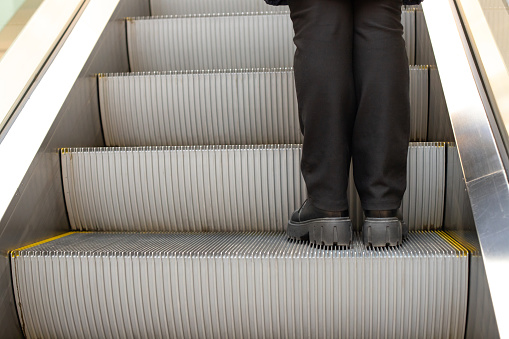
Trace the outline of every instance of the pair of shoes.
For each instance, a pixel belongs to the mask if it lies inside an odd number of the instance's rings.
[[[352,224],[347,211],[328,211],[320,209],[312,205],[310,201],[306,200],[301,207],[293,213],[288,224],[287,231],[288,237],[292,239],[309,240],[311,244],[336,245],[349,245],[352,241]],[[364,212],[366,217],[362,228],[364,245],[373,247],[396,246],[401,245],[402,241],[408,237],[408,227],[398,216],[398,210],[366,210]]]
[[[408,227],[397,217],[397,210],[364,210],[365,218],[362,231],[364,244],[367,246],[379,247],[390,246],[397,246],[401,244],[403,240],[408,234]]]
[[[306,200],[301,207],[293,213],[289,221],[287,229],[287,235],[292,239],[309,240],[310,243],[314,244],[331,246],[330,245],[346,246],[351,243],[353,234],[351,221],[348,215],[348,210],[344,211],[328,211],[320,209],[312,205],[309,200]]]

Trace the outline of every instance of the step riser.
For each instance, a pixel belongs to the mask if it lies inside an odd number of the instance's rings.
[[[377,251],[365,250],[358,239],[351,250],[323,250],[288,242],[284,234],[218,235],[115,235],[73,234],[35,249],[23,251],[12,258],[15,294],[27,338],[246,338],[463,338],[466,314],[468,256],[454,249],[437,234],[411,234],[404,247]],[[91,247],[92,240],[94,236],[101,239]]]
[[[66,150],[62,151],[62,168],[65,197],[72,229],[83,230],[142,231],[280,231],[285,229],[291,212],[300,206],[306,196],[305,186],[300,173],[300,146],[251,147],[247,149],[218,147],[174,150],[166,148],[156,148],[152,151],[145,151],[124,149]],[[413,229],[434,229],[441,227],[444,185],[443,178],[445,171],[445,147],[423,146],[410,146],[409,151],[409,184],[402,208]],[[358,202],[352,215],[363,215]],[[415,208],[416,204],[429,207],[422,216],[420,209]],[[419,180],[412,178],[417,174],[423,175]]]
[[[273,6],[267,5],[264,1],[254,0],[222,0],[218,1],[210,0],[188,0],[184,1],[178,0],[150,0],[152,16],[171,15],[202,14],[219,13],[238,13],[261,12],[281,12],[289,10],[288,6]]]
[[[220,69],[278,68],[292,66],[295,47],[293,43],[293,28],[288,14],[215,16],[209,17],[188,17],[145,19],[127,19],[128,46],[131,70],[136,72],[153,71]],[[410,65],[414,63],[416,59],[415,53],[416,49],[415,32],[415,11],[403,11],[402,20],[405,30],[404,36],[406,40],[407,51]]]
[[[285,70],[208,73],[191,74],[139,75],[134,76],[116,75],[99,77],[99,91],[103,129],[107,146],[177,146],[200,145],[229,145],[301,143],[302,139],[298,118],[298,108],[295,90],[293,70]],[[429,97],[429,71],[427,67],[410,66],[411,141],[426,141],[428,132],[428,102],[436,99]]]

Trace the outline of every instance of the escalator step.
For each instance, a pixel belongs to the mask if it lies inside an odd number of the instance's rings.
[[[128,18],[127,25],[129,56],[131,70],[136,72],[151,71],[197,70],[214,69],[280,68],[292,66],[295,47],[293,43],[293,27],[288,13],[252,13],[246,14],[211,15],[195,15],[164,17]],[[408,53],[415,53],[415,10],[403,11],[402,22],[406,30],[405,36]],[[409,63],[415,63],[415,57],[409,54]]]
[[[28,338],[280,338],[463,338],[467,310],[468,261],[467,250],[451,241],[444,232],[412,232],[402,246],[391,248],[365,249],[357,234],[350,248],[323,248],[290,241],[281,233],[218,233],[142,234],[74,233],[11,253],[14,293],[22,325]]]
[[[150,0],[151,4],[151,14],[155,16],[170,15],[202,14],[219,13],[238,13],[261,12],[276,12],[289,11],[288,6],[272,6],[268,5],[262,0],[206,0],[188,0],[184,1],[180,0]]]
[[[113,74],[99,75],[99,92],[103,129],[107,146],[177,146],[222,144],[223,145],[301,143],[302,137],[299,125],[293,71],[289,69],[278,69],[223,71],[170,72],[159,74],[148,73],[134,74]],[[423,66],[410,66],[411,137],[411,141],[426,141],[428,125],[429,69]]]
[[[289,215],[301,204],[307,193],[300,172],[301,145],[263,145],[259,146],[217,146],[63,149],[61,154],[64,191],[72,230],[127,231],[280,231],[285,229]],[[440,227],[443,214],[445,163],[445,144],[416,144],[409,147],[408,186],[402,209],[412,229],[432,229]]]

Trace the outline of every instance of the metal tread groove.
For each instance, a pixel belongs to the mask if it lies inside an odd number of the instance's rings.
[[[284,230],[289,216],[293,210],[299,207],[306,196],[306,189],[300,173],[301,145],[251,145],[247,146],[180,146],[63,149],[61,153],[64,190],[72,230],[130,231],[271,231]],[[443,201],[445,168],[445,148],[443,143],[412,143],[409,149],[409,180],[402,207],[403,214],[412,229],[440,229],[443,218],[443,206],[438,202]],[[352,216],[362,214],[361,205],[351,202],[351,206],[356,209]]]
[[[304,243],[289,241],[283,233],[215,233],[145,234],[77,233],[21,251],[11,258],[15,272],[17,305],[23,315],[23,325],[27,338],[52,337],[86,338],[91,337],[146,337],[227,338],[258,337],[275,338],[339,337],[388,338],[401,337],[424,338],[463,338],[466,313],[468,258],[465,251],[454,247],[437,232],[411,233],[403,245],[395,248],[365,249],[357,234],[351,248],[336,248],[312,247]]]
[[[203,145],[212,144],[256,144],[301,143],[302,137],[298,120],[298,113],[293,72],[292,68],[241,70],[184,71],[157,73],[99,75],[99,97],[107,146]],[[428,81],[429,74],[427,66],[410,66],[411,137],[412,141],[425,141],[427,135],[429,90]]]

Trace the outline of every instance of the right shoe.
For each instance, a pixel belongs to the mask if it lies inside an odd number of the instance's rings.
[[[366,217],[363,224],[363,239],[365,246],[379,247],[392,246],[397,246],[402,244],[403,240],[408,234],[408,228],[397,216],[397,210],[377,210],[369,211],[364,211]]]
[[[331,245],[346,246],[351,243],[353,234],[351,221],[348,215],[348,211],[328,211],[320,209],[312,205],[310,201],[306,200],[300,208],[293,213],[288,223],[287,232],[288,237],[292,239],[307,240],[312,244],[325,245],[329,246]]]

